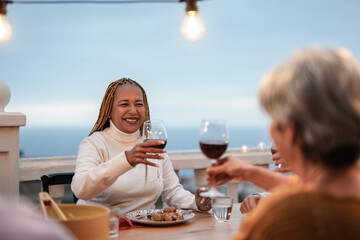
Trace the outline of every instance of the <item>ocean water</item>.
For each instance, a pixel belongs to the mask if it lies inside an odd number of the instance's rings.
[[[68,156],[77,155],[79,143],[88,135],[91,129],[90,127],[25,127],[20,127],[20,151],[21,157],[37,157],[60,156]],[[166,148],[169,151],[192,150],[199,150],[198,137],[199,131],[198,127],[167,127],[168,136],[168,140]],[[229,144],[229,148],[239,148],[243,145],[246,145],[250,147],[256,147],[261,141],[269,146],[269,139],[266,127],[235,127],[233,128],[229,128],[229,133],[230,139]]]

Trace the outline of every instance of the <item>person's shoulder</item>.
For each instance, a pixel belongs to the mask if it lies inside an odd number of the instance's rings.
[[[104,131],[97,131],[91,134],[91,135],[84,138],[83,141],[86,140],[93,140],[100,139],[104,139]]]
[[[343,197],[335,196],[331,194],[318,190],[310,189],[306,189],[299,186],[289,186],[289,187],[275,191],[268,200],[276,201],[281,200],[285,200],[289,202],[302,202],[302,206],[311,204],[314,205],[339,205],[340,208],[343,205],[360,205],[360,199],[356,197]],[[338,204],[343,203],[345,204]]]
[[[356,212],[359,222],[360,220],[360,199],[356,197],[344,197],[334,196],[328,193],[320,191],[306,191],[300,192],[287,196],[285,199],[290,205],[292,207],[307,209],[316,209],[321,210],[327,215],[331,215],[341,213],[342,216],[344,212],[351,212],[350,215]],[[301,206],[296,206],[297,203]]]
[[[279,189],[259,204],[258,208],[253,211],[243,222],[242,229],[240,236],[247,236],[243,239],[331,239],[342,231],[345,238],[335,238],[338,239],[360,239],[360,228],[356,225],[360,220],[360,201],[356,198],[338,198],[323,192],[292,187]]]
[[[105,142],[104,134],[103,131],[98,131],[91,134],[91,135],[86,137],[80,142],[80,146],[95,145],[104,144]]]
[[[240,233],[237,235],[236,239],[276,239],[274,234],[275,230],[280,229],[284,226],[289,227],[288,224],[292,222],[292,215],[287,213],[287,209],[292,207],[288,205],[287,198],[295,195],[300,192],[296,189],[287,187],[281,187],[283,188],[278,188],[272,191],[271,195],[261,200],[257,208],[250,212],[243,221],[240,229]],[[278,228],[274,228],[274,226],[278,226]]]
[[[280,220],[279,217],[285,218],[289,218],[289,209],[291,210],[294,206],[298,205],[297,200],[298,196],[302,194],[302,190],[300,186],[285,186],[274,189],[269,196],[261,200],[257,208],[247,216],[246,222],[250,222],[254,223],[260,221],[264,223],[265,220],[270,222],[276,220],[274,219]],[[295,201],[291,199],[295,197]]]
[[[360,239],[360,230],[357,224],[360,220],[360,199],[353,197],[338,197],[319,191],[304,191],[302,192],[292,193],[283,198],[277,205],[273,205],[272,212],[270,213],[280,213],[273,219],[274,223],[285,223],[288,221],[292,221],[294,225],[287,230],[293,231],[300,231],[304,233],[304,235],[298,235],[306,239],[312,235],[305,232],[310,232],[315,233],[315,239],[334,239],[333,237],[337,235],[337,239]]]

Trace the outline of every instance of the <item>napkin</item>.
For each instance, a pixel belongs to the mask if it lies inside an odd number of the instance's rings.
[[[119,220],[119,230],[123,230],[135,228],[140,228],[144,226],[133,224],[132,221],[125,218],[120,217]]]

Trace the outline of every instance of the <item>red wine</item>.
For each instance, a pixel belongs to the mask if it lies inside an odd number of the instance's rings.
[[[271,148],[271,151],[272,155],[276,154],[278,151],[278,149],[276,148]]]
[[[202,151],[206,156],[207,157],[211,159],[216,159],[223,155],[227,148],[228,144],[228,143],[223,142],[219,141],[200,141],[200,147]]]
[[[161,139],[145,139],[144,142],[149,141],[161,141],[165,143],[158,145],[153,145],[152,147],[158,148],[160,149],[164,149],[167,143],[167,140]]]

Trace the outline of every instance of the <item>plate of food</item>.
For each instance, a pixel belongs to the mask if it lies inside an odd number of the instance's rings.
[[[182,223],[189,220],[194,218],[195,214],[186,210],[178,209],[171,207],[163,209],[156,209],[140,210],[127,213],[124,217],[136,223],[148,225],[172,225]]]

